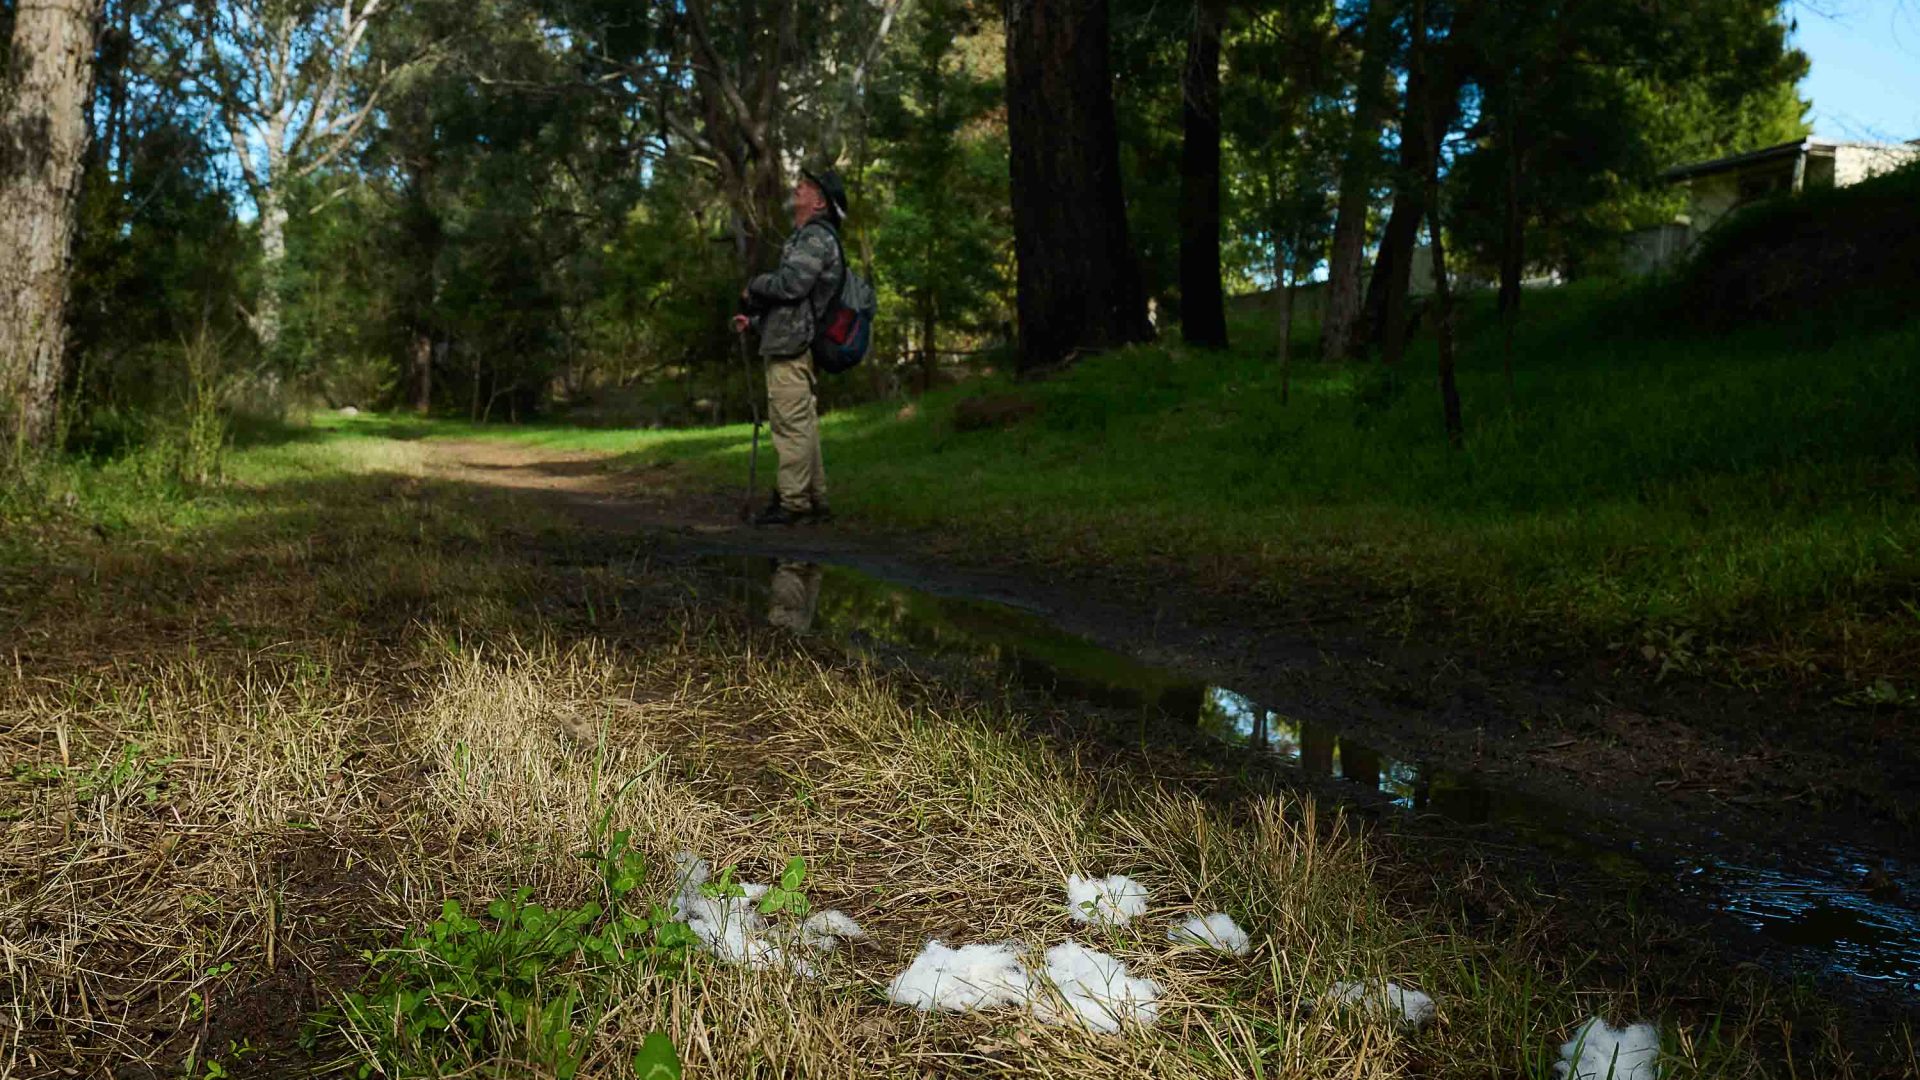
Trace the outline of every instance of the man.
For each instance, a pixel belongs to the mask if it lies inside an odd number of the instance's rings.
[[[792,193],[794,232],[784,246],[778,269],[752,278],[742,294],[742,312],[733,319],[736,332],[759,331],[761,356],[765,362],[771,437],[778,458],[777,487],[771,503],[753,519],[760,526],[830,521],[819,435],[815,379],[811,353],[816,324],[843,279],[842,262],[836,231],[846,212],[845,192],[834,171],[803,172]]]

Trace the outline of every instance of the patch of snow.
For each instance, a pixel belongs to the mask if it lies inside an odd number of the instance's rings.
[[[929,940],[907,969],[889,983],[888,1000],[923,1010],[967,1011],[1028,1002],[1032,992],[1032,980],[1015,946],[1008,944],[972,944],[953,949],[936,940]]]
[[[836,911],[821,914],[834,916],[845,923],[826,919],[817,933],[810,923],[801,925],[797,934],[791,929],[772,929],[756,907],[769,888],[767,884],[739,883],[744,896],[711,898],[701,890],[712,874],[708,862],[684,851],[675,856],[677,874],[674,901],[676,918],[684,921],[705,950],[724,962],[756,969],[782,968],[807,977],[818,974],[818,968],[803,952],[829,952],[841,937],[864,936],[851,919]],[[840,933],[850,926],[855,934]]]
[[[1162,988],[1152,979],[1130,977],[1124,961],[1069,940],[1047,951],[1046,978],[1058,995],[1058,1003],[1045,994],[1037,996],[1031,1005],[1035,1016],[1048,1023],[1076,1022],[1092,1030],[1105,1033],[1117,1033],[1126,1022],[1150,1026],[1157,1018],[1157,999]]]
[[[1657,1080],[1660,1074],[1659,1064],[1660,1040],[1658,1030],[1651,1024],[1642,1023],[1615,1030],[1598,1017],[1592,1017],[1575,1030],[1571,1039],[1561,1047],[1561,1060],[1554,1065],[1555,1075],[1566,1080]]]
[[[1178,943],[1203,945],[1229,955],[1244,956],[1252,949],[1249,937],[1226,913],[1217,912],[1203,917],[1191,917],[1168,931],[1168,940]]]
[[[1097,923],[1121,926],[1146,912],[1147,892],[1145,887],[1128,877],[1116,874],[1103,878],[1085,878],[1071,874],[1067,880],[1068,910],[1072,918],[1081,923]]]
[[[842,940],[856,941],[865,939],[867,935],[863,928],[853,919],[837,909],[831,909],[814,914],[805,920],[801,928],[802,943],[807,947],[822,952],[834,950]]]
[[[1390,981],[1381,984],[1346,981],[1336,983],[1327,991],[1326,999],[1330,1004],[1355,1007],[1372,1016],[1394,1019],[1404,1029],[1418,1028],[1432,1020],[1437,1010],[1431,996],[1420,991],[1402,987]]]

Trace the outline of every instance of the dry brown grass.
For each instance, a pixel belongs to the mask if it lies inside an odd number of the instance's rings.
[[[1431,903],[1389,896],[1371,843],[1308,798],[1220,785],[1203,763],[1049,734],[1043,719],[753,630],[695,604],[672,574],[635,577],[628,549],[538,528],[487,493],[439,490],[408,478],[342,475],[334,486],[299,491],[224,530],[54,553],[66,566],[17,622],[32,644],[0,690],[0,751],[9,763],[0,846],[0,1076],[204,1074],[210,1059],[237,1075],[295,1075],[360,1065],[367,1042],[324,1029],[302,1046],[302,1027],[367,973],[362,954],[430,921],[449,897],[474,910],[523,886],[549,906],[581,904],[599,887],[580,852],[603,819],[631,832],[654,866],[643,894],[665,899],[670,854],[684,847],[764,881],[794,854],[807,858],[815,906],[844,908],[872,933],[813,980],[694,961],[683,976],[560,969],[551,978],[587,987],[584,1076],[623,1077],[642,1037],[665,1029],[697,1076],[1337,1077],[1539,1075],[1567,1026],[1588,1014],[1668,1014],[1673,1076],[1769,1076],[1780,1006],[1731,981],[1724,1001],[1645,1000],[1558,949],[1534,911],[1513,911],[1486,937],[1455,932]],[[930,936],[954,943],[1015,938],[1043,948],[1073,935],[1167,987],[1156,1027],[1107,1038],[1000,1013],[928,1017],[884,1002],[884,987]],[[1383,975],[1426,989],[1440,1001],[1440,1020],[1416,1035],[1309,1005],[1332,980]],[[1068,921],[1061,882],[1069,872],[1132,874],[1152,889],[1151,917],[1132,928],[1091,932]],[[1255,935],[1255,954],[1238,961],[1165,941],[1172,920],[1219,908]],[[547,1076],[533,1042],[510,1035],[468,1060],[437,1062],[450,1075]],[[1700,1037],[1714,1014],[1725,1017],[1715,1042]],[[1847,1075],[1838,1056],[1820,1074]]]

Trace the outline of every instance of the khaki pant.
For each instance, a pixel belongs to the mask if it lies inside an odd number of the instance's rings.
[[[822,568],[815,563],[779,562],[770,579],[768,621],[771,625],[799,633],[809,631],[815,618],[822,577]]]
[[[819,437],[814,375],[810,354],[787,358],[769,358],[766,365],[771,439],[778,458],[777,485],[780,501],[789,511],[804,512],[826,501],[826,481]]]

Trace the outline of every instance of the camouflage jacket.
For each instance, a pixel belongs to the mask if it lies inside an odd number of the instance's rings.
[[[841,278],[841,259],[835,234],[824,216],[817,216],[793,234],[784,245],[777,270],[754,277],[746,287],[748,307],[761,338],[760,353],[763,357],[789,357],[810,351],[818,316],[825,310]]]

